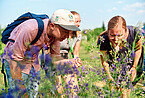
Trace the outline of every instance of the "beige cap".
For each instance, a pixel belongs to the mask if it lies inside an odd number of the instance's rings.
[[[51,20],[51,22],[59,25],[65,29],[73,31],[80,31],[80,29],[79,28],[75,26],[74,21],[75,23],[75,18],[73,14],[69,11],[65,9],[58,9],[60,10],[56,10],[53,14],[50,20]]]

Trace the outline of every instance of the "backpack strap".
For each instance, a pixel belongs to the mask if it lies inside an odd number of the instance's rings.
[[[70,38],[68,38],[70,49],[72,55],[72,59],[73,57],[74,59],[73,48],[71,44]],[[74,42],[74,36],[73,38],[73,44]]]
[[[4,76],[4,78],[5,88],[9,87],[8,86],[6,76],[6,72],[4,70],[4,63],[2,63],[2,67],[1,72]]]
[[[31,45],[37,42],[41,35],[42,35],[44,27],[44,24],[41,18],[36,18],[38,25],[38,32],[34,40],[30,43]]]

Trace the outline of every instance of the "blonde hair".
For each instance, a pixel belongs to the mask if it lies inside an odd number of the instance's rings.
[[[108,23],[108,30],[116,28],[119,24],[120,22],[122,27],[124,29],[125,29],[126,32],[127,30],[126,22],[124,18],[120,16],[116,16],[112,18],[111,18],[109,22]]]

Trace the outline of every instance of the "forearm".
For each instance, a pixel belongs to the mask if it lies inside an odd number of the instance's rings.
[[[143,38],[142,38],[136,43],[135,50],[136,48],[134,61],[133,67],[136,68],[138,64],[141,54],[142,50],[142,42]]]
[[[109,70],[109,64],[107,62],[103,62],[103,66],[105,71],[106,71],[107,76],[109,77],[109,81],[112,81],[110,80],[114,81]]]
[[[141,55],[142,49],[140,49],[135,52],[135,57],[134,62],[132,67],[136,68],[137,66]]]
[[[101,57],[101,61],[104,69],[105,70],[108,77],[109,77],[109,81],[112,81],[110,80],[114,81],[109,70],[109,64],[105,61],[104,60],[102,56],[99,57]]]
[[[79,57],[79,52],[81,41],[78,41],[75,45],[73,53],[74,55],[74,57]]]

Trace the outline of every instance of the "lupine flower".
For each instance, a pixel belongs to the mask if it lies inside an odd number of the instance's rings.
[[[117,60],[119,63],[121,60],[121,58],[118,57]]]
[[[130,57],[134,58],[135,56],[135,51],[133,50],[130,56]]]
[[[102,53],[98,52],[99,55],[102,55],[100,54]]]
[[[87,34],[87,30],[86,31],[85,29],[84,34]]]
[[[49,48],[47,45],[43,44],[43,48],[46,50],[50,49]]]
[[[94,56],[93,59],[97,59],[97,56]]]
[[[34,56],[33,55],[31,51],[28,51],[24,52],[24,56],[28,59],[30,59]]]
[[[32,53],[33,54],[38,55],[40,50],[38,46],[34,46],[34,44],[30,50]]]
[[[100,70],[97,70],[97,75],[100,75]]]
[[[37,57],[36,60],[34,62],[35,64],[39,64],[39,61]]]
[[[49,54],[46,54],[45,57],[45,64],[49,64],[48,65],[52,62],[52,59]]]
[[[7,52],[8,52],[8,56],[9,56],[12,61],[14,59],[12,58],[13,52],[8,49]]]
[[[119,85],[119,76],[117,80],[117,85]]]
[[[110,69],[112,73],[114,71],[115,70],[111,67]]]
[[[117,68],[116,67],[113,63],[112,66],[113,68]]]

